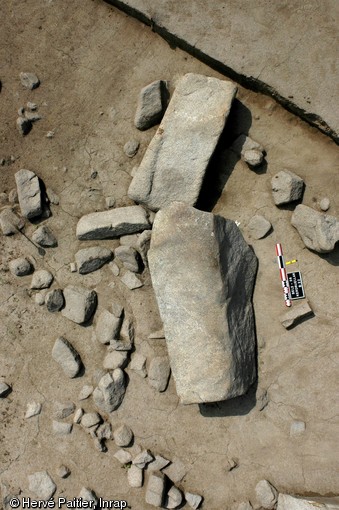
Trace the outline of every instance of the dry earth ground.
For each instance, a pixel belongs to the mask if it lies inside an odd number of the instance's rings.
[[[64,0],[1,1],[0,64],[1,93],[0,98],[0,159],[14,157],[15,161],[0,167],[0,192],[9,192],[14,186],[14,173],[21,168],[31,169],[60,196],[60,205],[52,207],[52,217],[46,221],[57,236],[60,246],[48,250],[43,259],[23,236],[1,237],[0,328],[1,332],[0,375],[12,385],[13,392],[0,402],[0,477],[3,494],[22,490],[22,495],[29,496],[27,474],[47,469],[58,486],[56,495],[77,496],[82,486],[89,486],[106,499],[126,499],[133,510],[150,508],[144,501],[144,489],[129,489],[125,471],[112,456],[117,447],[110,441],[107,454],[96,451],[89,436],[78,426],[65,439],[52,435],[54,401],[76,400],[80,389],[102,365],[105,349],[92,338],[93,326],[81,327],[36,305],[29,291],[30,277],[14,278],[8,270],[9,260],[30,254],[36,261],[36,267],[50,269],[55,276],[55,287],[81,283],[98,291],[100,309],[107,308],[116,297],[134,318],[136,329],[136,347],[148,357],[167,351],[163,340],[148,340],[149,333],[162,327],[147,270],[143,275],[145,287],[129,292],[107,266],[87,276],[71,273],[68,266],[79,248],[93,244],[77,241],[75,234],[76,221],[85,213],[105,209],[105,197],[115,195],[118,207],[130,204],[127,194],[131,171],[141,160],[155,129],[140,133],[132,126],[139,89],[156,78],[169,79],[172,91],[178,76],[191,71],[224,78],[183,52],[169,46],[148,28],[98,0],[71,2]],[[126,422],[135,432],[136,443],[169,457],[180,457],[188,469],[180,487],[204,495],[204,509],[213,510],[229,509],[234,502],[254,499],[254,487],[258,480],[268,478],[281,492],[330,494],[339,492],[338,399],[339,361],[338,338],[338,250],[323,257],[307,250],[290,222],[292,210],[274,206],[270,188],[271,177],[284,167],[296,172],[307,182],[303,203],[316,208],[319,200],[327,195],[331,202],[330,214],[338,215],[338,148],[332,141],[282,109],[272,99],[240,89],[220,153],[203,193],[202,206],[214,206],[214,212],[240,222],[240,229],[259,257],[259,269],[254,297],[258,344],[258,384],[246,396],[229,402],[203,406],[179,406],[172,379],[165,394],[156,393],[147,382],[127,369],[130,379],[124,403],[112,416],[112,425]],[[278,320],[285,310],[273,245],[281,241],[287,259],[298,258],[308,299],[314,309],[315,317],[286,332]],[[229,140],[244,129],[265,146],[267,167],[255,173],[226,148]],[[54,340],[64,334],[78,349],[87,368],[83,377],[68,380],[50,356]],[[43,119],[35,123],[30,134],[23,138],[16,130],[17,109],[28,101],[36,102]],[[250,239],[246,224],[258,210],[272,222],[273,232],[261,241]],[[20,71],[35,71],[42,82],[34,92],[22,89],[19,78]],[[133,137],[141,141],[140,151],[133,160],[126,158],[122,146]],[[39,400],[43,406],[41,416],[25,420],[26,403]],[[306,433],[298,438],[290,438],[290,425],[295,419],[306,421]],[[71,468],[70,478],[59,480],[54,472],[62,462]],[[228,472],[228,460],[235,459],[238,467]],[[36,226],[27,223],[25,231],[29,237]],[[93,409],[91,398],[83,403],[85,410]],[[118,246],[118,240],[99,243],[111,247]],[[47,131],[54,131],[54,138],[46,138]],[[93,170],[99,172],[96,179],[90,178]]]

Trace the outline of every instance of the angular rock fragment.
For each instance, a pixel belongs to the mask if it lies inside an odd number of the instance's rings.
[[[79,394],[78,399],[79,400],[84,400],[88,398],[93,393],[94,387],[91,385],[84,385]]]
[[[48,226],[44,225],[40,227],[33,233],[32,238],[33,241],[43,247],[56,247],[58,243],[53,233]]]
[[[151,276],[165,332],[170,361],[178,395],[183,404],[221,401],[243,395],[255,380],[255,331],[252,302],[251,302],[257,267],[256,256],[246,243],[239,229],[234,222],[215,215],[197,210],[182,203],[174,203],[158,213],[154,222],[151,245],[148,256]]]
[[[197,202],[207,166],[216,146],[227,119],[236,90],[235,85],[230,82],[190,73],[184,76],[179,82],[160,125],[145,154],[128,190],[129,197],[138,203],[145,204],[150,210],[157,210],[178,199],[193,206]]]
[[[77,237],[82,240],[105,239],[120,237],[120,236],[137,232],[151,228],[148,220],[146,211],[141,206],[128,206],[105,211],[92,213],[84,216],[80,219],[77,225],[76,232]]]
[[[84,414],[84,410],[82,408],[78,408],[74,414],[73,423],[78,424],[81,422],[82,417]]]
[[[73,425],[68,423],[56,421],[57,420],[53,420],[53,430],[54,434],[62,436],[70,434],[72,431],[72,429]]]
[[[163,392],[167,387],[168,382],[170,375],[170,367],[169,360],[167,356],[159,356],[153,358],[150,363],[148,374],[148,380],[149,384],[159,392]]]
[[[124,397],[126,389],[126,384],[124,372],[119,367],[112,372],[112,374],[108,373],[101,378],[97,387],[93,393],[93,399],[96,406],[101,410],[108,413],[112,412],[120,406]]]
[[[91,428],[95,426],[100,424],[102,420],[101,416],[97,413],[95,412],[91,412],[93,413],[85,413],[82,417],[81,421],[81,425],[86,428]]]
[[[306,425],[304,421],[298,420],[296,420],[292,422],[290,428],[290,436],[293,437],[297,437],[301,436],[305,433],[306,427]]]
[[[126,144],[124,146],[124,151],[126,155],[130,158],[134,157],[138,151],[140,145],[138,141],[134,139],[127,141]]]
[[[322,199],[319,204],[321,210],[326,212],[329,209],[330,205],[330,200],[326,197]]]
[[[250,167],[254,167],[258,166],[262,163],[264,156],[264,149],[262,145],[244,134],[242,134],[232,143],[231,149],[243,159]]]
[[[39,114],[35,112],[25,112],[25,119],[26,119],[33,123],[36,122],[42,118],[43,117]]]
[[[30,287],[32,289],[42,289],[49,288],[52,283],[54,278],[52,274],[49,271],[45,270],[37,270],[33,275]]]
[[[110,249],[102,247],[92,247],[79,250],[75,255],[75,260],[80,274],[87,274],[96,270],[102,267],[106,263],[112,259],[113,255],[112,251]]]
[[[95,505],[96,504],[98,503],[98,499],[95,493],[92,489],[86,487],[82,487],[82,488],[79,494],[79,498],[81,498],[85,501],[93,501]]]
[[[20,134],[24,136],[28,134],[31,131],[32,127],[32,123],[29,119],[22,117],[18,117],[16,121],[16,125],[18,130]]]
[[[162,80],[157,80],[144,87],[140,92],[134,122],[137,129],[142,130],[148,129],[160,122],[167,106],[168,96],[169,96],[166,82]]]
[[[254,239],[261,239],[266,236],[271,229],[272,228],[271,224],[266,218],[261,215],[254,215],[249,222],[248,226],[249,232]]]
[[[33,269],[32,264],[25,258],[18,258],[9,262],[9,268],[12,274],[16,276],[25,276],[31,274]]]
[[[97,321],[96,328],[96,336],[98,341],[103,344],[107,344],[116,339],[119,338],[120,331],[122,322],[121,318],[118,318],[106,310],[103,310],[99,316]]]
[[[82,368],[82,364],[80,356],[71,344],[64,337],[59,337],[56,341],[53,348],[52,352],[52,356],[55,361],[59,364],[64,371],[67,376],[71,378],[76,377]]]
[[[296,228],[306,247],[319,253],[327,253],[332,251],[339,240],[339,221],[336,217],[324,214],[321,213],[307,206],[301,204],[298,205],[293,213],[291,221],[292,225]]]
[[[114,316],[115,314],[115,317],[120,318],[124,312],[124,307],[118,303],[114,301],[111,305],[111,309]]]
[[[119,259],[123,264],[126,269],[131,271],[135,273],[139,272],[141,268],[141,262],[139,254],[135,249],[129,246],[118,246],[114,251],[115,257]]]
[[[48,311],[52,313],[60,311],[64,305],[64,298],[63,293],[61,289],[54,289],[52,290],[46,294],[45,300],[46,306]]]
[[[24,219],[19,217],[15,214],[11,208],[5,208],[0,213],[0,224],[2,231],[5,236],[12,235],[16,233],[21,230],[24,226]]]
[[[262,152],[256,149],[252,149],[250,150],[246,150],[243,154],[243,160],[251,167],[256,167],[260,165],[263,162],[264,156]]]
[[[289,311],[285,313],[281,320],[282,325],[287,329],[290,329],[297,325],[300,322],[308,317],[312,317],[314,315],[312,310],[307,301],[302,304],[293,306]]]
[[[136,352],[133,356],[130,365],[130,369],[134,371],[142,377],[145,378],[147,375],[146,362],[147,360],[145,356],[140,353]]]
[[[117,368],[125,368],[128,362],[128,353],[125,351],[117,351],[113,350],[115,351],[109,352],[107,353],[104,359],[103,364],[103,368],[109,370],[113,370]]]
[[[121,281],[131,290],[142,287],[143,286],[143,282],[132,272],[128,270],[127,270],[121,278]]]
[[[97,304],[97,294],[93,289],[92,291],[80,286],[69,286],[64,289],[65,306],[62,311],[62,315],[74,322],[80,324],[84,323],[90,320],[95,311]]]
[[[195,510],[197,510],[199,507],[202,501],[202,496],[188,492],[185,492],[185,498],[189,506]]]
[[[41,403],[35,402],[31,402],[27,404],[27,407],[25,415],[25,419],[28,419],[32,417],[40,414],[41,412],[42,407]]]
[[[163,470],[163,472],[173,483],[177,483],[181,481],[183,479],[187,472],[187,470],[184,464],[179,458],[175,457],[172,461],[170,465]]]
[[[165,477],[160,471],[159,473],[155,473],[150,476],[148,481],[146,493],[146,503],[157,507],[161,507],[163,503],[164,499],[165,491]]]
[[[114,429],[113,436],[116,445],[122,447],[127,447],[132,442],[134,435],[133,436],[133,431],[127,425],[123,424],[115,430]]]
[[[64,419],[70,416],[70,415],[74,413],[75,409],[75,405],[72,401],[69,401],[65,402],[56,402],[55,407],[55,417],[58,419]]]
[[[132,458],[131,453],[125,450],[121,449],[120,448],[113,456],[122,464],[127,464],[131,462]]]
[[[11,388],[6,382],[2,381],[0,381],[0,398],[4,398],[10,393],[11,389]]]
[[[177,508],[181,505],[183,498],[183,496],[181,492],[177,487],[173,485],[169,490],[167,493],[166,498],[166,502],[165,504],[167,509],[173,509]]]
[[[271,182],[273,198],[276,205],[281,205],[289,203],[301,199],[303,193],[304,185],[304,181],[297,175],[287,170],[278,172],[272,179]]]
[[[29,486],[29,490],[37,496],[42,499],[47,500],[51,498],[55,492],[57,487],[50,476],[47,471],[41,471],[28,476]]]
[[[30,219],[41,215],[42,211],[41,197],[41,193],[39,180],[36,174],[30,170],[22,169],[15,173],[15,177],[17,188],[19,204],[20,206],[22,215],[26,218]]]
[[[62,465],[58,467],[56,472],[57,476],[64,479],[68,477],[70,475],[71,471],[67,466],[63,465]]]
[[[134,341],[134,329],[132,321],[129,318],[125,317],[123,321],[122,326],[120,332],[119,338],[114,338],[110,341],[110,345],[112,349],[119,351],[128,351],[132,349]]]
[[[40,81],[36,74],[29,72],[21,72],[20,75],[20,80],[23,86],[28,89],[32,90],[38,87],[40,83]]]
[[[140,254],[144,265],[146,267],[148,267],[148,262],[147,257],[148,251],[150,247],[151,235],[151,230],[145,230],[139,235],[137,243],[136,248]]]
[[[339,497],[303,497],[293,496],[279,493],[278,500],[277,510],[339,510]]]
[[[127,473],[127,477],[129,486],[132,487],[137,488],[142,487],[143,483],[143,470],[135,465],[131,465],[128,470]]]
[[[120,272],[120,269],[118,265],[114,262],[110,262],[109,265],[109,267],[112,272],[114,276],[119,276]]]
[[[266,480],[262,480],[258,482],[255,488],[256,497],[259,504],[267,510],[271,510],[275,508],[277,502],[278,496],[278,492],[275,487]]]
[[[136,456],[133,460],[133,465],[135,465],[143,469],[144,468],[145,468],[148,463],[152,462],[154,458],[150,451],[148,450],[144,450],[137,454]]]

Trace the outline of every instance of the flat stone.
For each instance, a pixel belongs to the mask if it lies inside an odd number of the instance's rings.
[[[119,242],[120,240],[120,245],[123,246],[133,247],[135,248],[138,242],[138,240],[139,234],[129,234],[131,235],[127,235],[120,237]]]
[[[335,245],[339,240],[339,222],[336,217],[324,214],[304,205],[300,204],[296,208],[293,213],[291,221],[292,225],[296,228],[306,247],[319,253],[327,253],[333,251]]]
[[[148,337],[150,339],[165,339],[165,336],[164,329],[162,328],[156,331],[151,333]]]
[[[79,498],[81,498],[86,501],[92,501],[96,504],[98,503],[98,499],[95,493],[92,489],[86,487],[82,487],[82,488],[79,494]]]
[[[139,254],[135,249],[129,246],[118,246],[114,251],[114,256],[121,261],[126,269],[135,273],[139,272],[141,268],[141,262]]]
[[[124,317],[121,328],[119,338],[114,338],[110,341],[110,345],[112,349],[119,351],[130,351],[134,344],[134,329],[132,321],[128,317]]]
[[[14,260],[10,261],[9,266],[9,268],[12,274],[16,276],[25,276],[31,274],[33,270],[33,267],[31,263],[25,258],[20,257]]]
[[[239,229],[233,221],[198,210],[181,203],[175,203],[157,213],[153,228],[151,247],[148,255],[151,277],[164,327],[171,368],[175,380],[177,393],[183,404],[221,401],[243,395],[254,381],[256,376],[255,331],[252,302],[252,297],[257,267],[257,258],[245,241]],[[242,339],[240,347],[238,338]]]
[[[121,449],[120,449],[113,455],[120,463],[125,465],[126,464],[130,463],[132,459],[131,453],[125,450]]]
[[[163,472],[173,483],[177,483],[179,482],[183,479],[187,472],[186,466],[184,464],[179,458],[175,457],[174,457],[170,465],[164,469],[163,468]]]
[[[80,424],[82,418],[84,414],[84,410],[82,408],[78,408],[74,414],[73,421],[73,423],[78,424]]]
[[[271,182],[273,198],[276,205],[281,205],[289,203],[301,199],[303,192],[304,186],[304,182],[299,176],[292,172],[287,170],[278,172],[272,179]]]
[[[40,414],[41,412],[42,407],[41,403],[37,402],[31,402],[27,404],[27,407],[25,415],[25,419],[28,419],[35,416]]]
[[[28,134],[31,131],[32,127],[32,123],[29,119],[22,117],[18,117],[16,121],[17,130],[18,130],[20,134],[24,136]]]
[[[134,157],[138,151],[140,143],[137,140],[133,139],[128,141],[127,141],[124,146],[124,151],[126,155],[130,158]]]
[[[183,500],[183,496],[181,491],[175,486],[173,485],[167,493],[166,500],[166,504],[165,504],[167,509],[174,509],[180,506]]]
[[[78,286],[69,286],[64,289],[65,306],[61,312],[63,316],[76,323],[81,324],[90,320],[96,309],[97,305],[97,293],[93,290],[89,290],[84,287]]]
[[[6,236],[15,234],[23,228],[25,223],[23,218],[19,218],[13,211],[11,208],[5,208],[0,213],[0,224],[3,234]]]
[[[339,509],[339,497],[301,497],[288,495],[279,493],[278,500],[277,510],[334,510]]]
[[[41,120],[42,116],[39,114],[35,112],[25,112],[25,119],[26,119],[33,123],[39,121],[37,120]]]
[[[161,392],[165,391],[167,387],[170,374],[170,365],[169,360],[167,356],[159,356],[153,358],[150,363],[148,374],[148,381],[150,385],[158,391]]]
[[[116,263],[117,262],[110,262],[109,265],[109,267],[112,272],[114,276],[119,276],[120,272],[120,268],[119,267]]]
[[[40,227],[33,233],[32,238],[33,241],[43,247],[55,247],[58,245],[57,240],[50,228],[44,225]]]
[[[158,454],[156,454],[153,461],[150,462],[147,467],[148,471],[160,471],[171,463],[171,461],[162,456]]]
[[[122,322],[121,318],[117,318],[117,317],[106,310],[103,310],[100,314],[97,321],[95,331],[97,340],[103,344],[107,344],[114,340],[119,338],[120,331]]]
[[[19,204],[21,209],[22,216],[29,219],[40,216],[42,212],[41,195],[40,185],[39,180],[36,174],[30,170],[22,169],[15,173],[15,177],[17,188]]]
[[[29,490],[37,496],[42,499],[47,500],[51,498],[55,492],[57,487],[50,476],[47,471],[41,471],[28,476]]]
[[[71,471],[68,467],[64,465],[60,465],[57,469],[56,472],[57,476],[63,479],[67,478],[71,473]]]
[[[103,363],[103,368],[109,370],[113,370],[117,368],[125,368],[128,363],[128,353],[125,351],[111,351],[113,352],[108,352],[105,357]]]
[[[309,305],[309,304],[306,300],[303,304],[293,305],[280,319],[282,324],[286,329],[290,329],[297,325],[301,321],[306,318],[314,315],[313,311]]]
[[[53,313],[61,310],[64,305],[64,298],[63,293],[61,289],[54,289],[52,290],[46,294],[45,300],[46,306],[49,312]]]
[[[111,309],[114,316],[118,318],[122,317],[122,316],[124,312],[124,308],[121,304],[114,301],[111,305]]]
[[[79,250],[75,255],[75,260],[80,274],[85,274],[90,273],[102,267],[102,266],[113,258],[113,253],[110,249],[102,247],[96,246],[98,247],[92,247]]]
[[[150,228],[150,226],[145,209],[139,206],[128,206],[105,211],[92,213],[84,216],[80,219],[77,225],[76,232],[77,237],[82,240],[101,239],[107,239],[119,237],[123,235],[139,232]]]
[[[82,417],[81,421],[81,425],[86,428],[90,428],[100,424],[102,420],[101,416],[97,413],[96,412],[93,412],[89,413],[85,413]]]
[[[128,270],[127,269],[121,278],[121,281],[131,290],[142,287],[144,285],[142,281],[132,272]]]
[[[146,362],[147,360],[145,356],[140,353],[136,352],[135,352],[132,358],[129,368],[135,372],[139,375],[144,378],[147,376]]]
[[[275,508],[277,502],[278,496],[278,492],[275,487],[266,480],[262,480],[258,482],[255,488],[256,497],[258,503],[266,509],[271,510]]]
[[[52,274],[49,271],[45,270],[38,270],[33,274],[31,283],[30,288],[33,289],[42,289],[49,288],[52,283],[54,278]]]
[[[60,419],[64,419],[68,417],[75,412],[75,405],[72,401],[68,401],[66,402],[56,402],[55,405],[55,418]]]
[[[131,428],[124,424],[114,430],[113,435],[114,440],[116,445],[122,447],[127,447],[132,441],[134,436],[132,431]]]
[[[23,86],[28,89],[32,90],[38,87],[40,83],[40,81],[36,74],[29,72],[21,72],[20,75],[20,80]]]
[[[188,505],[195,510],[198,509],[201,503],[203,498],[200,495],[188,492],[185,492],[185,498]]]
[[[137,466],[143,469],[144,467],[145,469],[146,465],[154,460],[154,456],[152,454],[149,450],[144,450],[137,454],[134,459],[132,463]]]
[[[145,499],[148,504],[158,507],[162,506],[164,500],[165,490],[165,476],[161,472],[155,473],[150,475],[148,482],[146,491],[146,495]]]
[[[296,420],[292,422],[290,428],[290,436],[293,437],[297,437],[301,436],[305,433],[306,427],[306,425],[304,421],[298,420]]]
[[[52,352],[52,356],[55,361],[59,364],[65,373],[68,377],[73,378],[77,376],[82,368],[82,364],[80,356],[68,340],[60,336],[56,341],[53,348]]]
[[[136,202],[146,205],[150,210],[157,210],[177,200],[193,205],[197,202],[207,166],[216,146],[227,119],[236,90],[236,86],[231,82],[190,73],[180,79],[162,121],[145,154],[128,190],[129,197]]]
[[[70,434],[72,431],[72,429],[73,425],[68,423],[56,421],[57,420],[53,420],[53,430],[54,434],[59,435],[61,436]]]
[[[258,240],[263,238],[264,237],[268,234],[272,227],[270,222],[264,217],[261,215],[254,215],[249,222],[248,226],[249,232],[253,238]]]
[[[166,109],[169,95],[166,82],[162,80],[157,80],[142,88],[139,95],[137,108],[134,121],[136,128],[140,130],[147,130],[160,122]]]
[[[84,385],[81,390],[78,397],[78,400],[84,400],[88,398],[93,393],[94,387],[91,385]]]
[[[127,471],[127,478],[129,486],[137,488],[142,487],[143,483],[143,470],[135,465],[131,465]]]
[[[126,384],[124,372],[119,367],[112,372],[112,374],[108,373],[101,378],[97,387],[93,393],[93,399],[96,406],[103,411],[109,413],[117,409],[122,404],[126,389]]]
[[[98,428],[96,432],[98,438],[102,440],[108,440],[112,439],[112,428],[110,423],[106,422],[104,423],[102,423]]]
[[[11,389],[11,388],[6,382],[2,381],[0,381],[0,398],[4,398],[10,393]]]
[[[330,205],[330,200],[328,198],[324,198],[320,201],[319,205],[321,210],[326,212],[329,209]]]

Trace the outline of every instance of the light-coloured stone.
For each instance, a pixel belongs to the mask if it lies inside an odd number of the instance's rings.
[[[104,247],[94,246],[96,247],[85,248],[78,251],[75,255],[75,259],[77,266],[79,274],[87,274],[95,271],[100,268],[106,263],[112,259],[113,255],[112,251],[109,249]]]
[[[160,471],[164,468],[169,465],[171,461],[162,456],[158,454],[156,454],[154,460],[149,463],[147,467],[148,470],[151,471]]]
[[[81,498],[86,501],[93,501],[95,505],[96,504],[98,503],[98,499],[95,493],[92,489],[86,487],[82,487],[82,488],[79,494],[79,498]]]
[[[151,235],[151,230],[145,230],[139,235],[138,240],[136,247],[141,256],[143,263],[147,268],[148,266],[148,261],[147,257],[148,251],[150,247]]]
[[[183,404],[221,401],[243,395],[254,381],[256,376],[255,357],[255,332],[252,301],[252,296],[257,267],[257,258],[245,241],[239,229],[233,221],[195,209],[182,203],[174,203],[157,213],[153,228],[151,246],[148,256],[152,281],[164,327],[171,368],[175,380],[177,393]]]
[[[250,150],[246,150],[243,154],[243,160],[251,167],[256,167],[260,165],[263,162],[264,156],[262,152],[256,149],[252,149]]]
[[[128,235],[120,237],[119,242],[120,240],[120,245],[123,246],[131,247],[135,248],[138,242],[138,239],[140,234],[132,234]]]
[[[132,463],[137,466],[143,469],[144,467],[145,469],[146,465],[154,460],[154,456],[152,454],[149,450],[144,450],[135,456]]]
[[[5,236],[16,234],[18,231],[23,229],[25,223],[23,218],[19,218],[13,211],[11,208],[5,208],[0,213],[0,224],[2,231]]]
[[[49,188],[48,187],[46,191],[49,202],[54,205],[59,205],[60,200],[58,195],[55,193],[53,189]]]
[[[80,424],[82,418],[84,414],[84,410],[82,408],[78,408],[74,414],[73,423],[78,424]]]
[[[12,189],[9,193],[8,195],[8,199],[9,203],[14,204],[18,203],[18,194],[16,189]]]
[[[110,209],[114,207],[116,202],[116,201],[115,197],[111,196],[110,197],[106,197],[106,199],[105,200],[107,209]]]
[[[156,473],[150,475],[148,482],[146,492],[146,503],[157,507],[161,507],[164,501],[165,489],[165,479],[164,475],[160,472]]]
[[[297,305],[293,305],[281,318],[281,322],[283,326],[287,329],[291,329],[303,320],[314,315],[309,303],[306,300],[304,303]]]
[[[112,439],[112,428],[110,423],[106,422],[100,425],[96,431],[97,436],[99,440],[108,440]]]
[[[93,393],[94,387],[91,385],[84,385],[81,390],[78,397],[78,400],[84,400],[88,398]]]
[[[140,91],[137,108],[134,120],[134,123],[137,129],[142,130],[148,129],[159,123],[162,118],[167,105],[168,96],[167,83],[162,80],[157,80],[146,86]]]
[[[130,158],[134,157],[137,153],[140,145],[139,141],[138,141],[134,139],[127,141],[124,146],[124,151],[126,155]]]
[[[52,274],[49,271],[45,270],[38,270],[33,274],[31,283],[30,288],[33,289],[42,289],[49,288],[52,283],[54,278]]]
[[[37,497],[42,499],[47,500],[51,498],[55,492],[57,487],[50,476],[47,471],[41,471],[28,476],[29,490],[34,493]]]
[[[132,321],[128,317],[124,317],[121,329],[119,338],[115,338],[111,339],[110,344],[111,348],[120,351],[128,351],[132,349],[134,342],[134,329]]]
[[[304,205],[298,205],[293,213],[291,221],[292,225],[296,228],[306,247],[320,253],[327,253],[332,251],[339,240],[339,221],[336,217],[324,214]]]
[[[2,381],[0,381],[0,398],[5,398],[9,393],[11,389],[11,388],[6,382]]]
[[[297,437],[301,436],[305,433],[306,427],[306,425],[304,421],[298,420],[296,420],[292,422],[290,428],[290,436],[293,437]]]
[[[39,180],[36,174],[30,170],[22,169],[15,173],[15,179],[17,187],[18,197],[22,216],[29,219],[34,218],[41,215],[42,211],[41,198],[41,193]]]
[[[246,151],[253,150],[257,150],[261,152],[264,152],[264,147],[259,143],[254,140],[250,137],[244,134],[240,134],[237,138],[232,144],[231,148],[234,152],[240,156],[243,156]]]
[[[47,309],[49,312],[53,313],[61,310],[64,305],[64,298],[63,293],[61,289],[53,289],[46,294],[45,301]]]
[[[43,247],[56,247],[58,243],[56,238],[51,230],[48,226],[43,225],[43,226],[37,228],[37,230],[33,233],[32,238],[33,241]]]
[[[32,272],[33,268],[31,263],[25,258],[20,257],[14,260],[10,261],[9,266],[9,268],[12,274],[16,276],[24,276],[28,275]]]
[[[330,200],[326,197],[322,199],[319,204],[321,210],[326,212],[329,209],[330,205]]]
[[[23,86],[28,89],[32,90],[38,87],[40,83],[40,81],[36,74],[29,72],[21,72],[20,75],[20,80]]]
[[[114,316],[118,318],[122,317],[122,316],[124,312],[124,307],[118,303],[114,301],[111,305],[111,309]]]
[[[75,272],[77,272],[77,267],[75,263],[73,262],[71,263],[70,264],[70,271],[74,273]]]
[[[255,488],[256,498],[258,503],[267,510],[271,510],[275,508],[277,502],[278,496],[278,492],[272,484],[266,480],[262,480],[257,483]]]
[[[67,401],[65,402],[56,402],[54,408],[55,406],[55,412],[54,414],[56,419],[64,419],[68,417],[75,412],[75,404],[71,401]]]
[[[150,226],[145,209],[139,206],[128,206],[105,211],[92,213],[84,216],[80,219],[77,225],[76,232],[77,237],[82,240],[101,239],[115,238],[124,235],[142,231],[151,227]]]
[[[40,293],[36,293],[34,297],[35,303],[40,306],[43,306],[45,303],[45,293],[43,292],[38,292]]]
[[[197,510],[199,507],[201,503],[203,498],[200,495],[188,492],[185,492],[185,498],[189,506],[195,510]]]
[[[169,489],[167,493],[166,502],[166,508],[169,509],[173,509],[177,508],[181,505],[183,498],[182,492],[174,485]]]
[[[260,215],[254,215],[249,222],[248,227],[250,235],[255,239],[261,239],[267,235],[271,229],[271,224],[264,216]]]
[[[99,414],[95,412],[90,412],[92,413],[85,413],[82,417],[81,421],[81,425],[85,428],[90,428],[100,424],[102,420],[100,415]]]
[[[301,497],[288,495],[279,493],[277,510],[339,510],[339,497]]]
[[[190,73],[180,79],[162,121],[145,154],[128,190],[129,197],[138,203],[142,203],[152,210],[158,210],[176,199],[194,206],[197,201],[207,166],[216,146],[227,119],[236,90],[235,85],[230,82]]]
[[[304,182],[299,176],[292,172],[287,170],[284,170],[277,173],[271,180],[272,192],[274,201],[276,205],[281,205],[289,203],[298,200],[302,197],[304,186]]]
[[[84,287],[78,286],[69,286],[64,289],[65,306],[62,311],[63,316],[76,323],[81,324],[90,320],[95,311],[97,304],[97,293],[93,290],[89,290]]]
[[[118,246],[114,251],[114,256],[121,261],[126,269],[135,273],[139,272],[141,267],[140,258],[139,253],[133,248],[129,246]]]
[[[120,447],[127,447],[132,441],[134,436],[132,430],[125,424],[122,425],[113,431],[113,438],[115,442],[116,445]]]
[[[25,415],[25,419],[28,419],[35,416],[40,414],[41,412],[42,407],[41,403],[37,402],[29,402],[27,405],[27,407]]]
[[[68,377],[73,378],[77,376],[82,368],[82,364],[80,356],[71,344],[64,337],[59,337],[56,341],[53,348],[52,352],[52,356],[55,361],[60,365],[64,372]]]
[[[111,351],[113,352],[108,352],[105,357],[103,363],[103,368],[107,370],[113,370],[117,368],[125,368],[128,362],[128,355],[126,351]]]
[[[143,470],[135,465],[131,465],[128,470],[127,473],[127,477],[129,486],[132,487],[137,488],[142,487],[143,483]]]
[[[170,375],[170,367],[169,360],[167,356],[159,356],[155,357],[151,360],[148,372],[148,381],[150,385],[158,391],[162,392],[166,390],[168,382]]]
[[[126,464],[130,463],[132,461],[132,457],[130,452],[122,449],[120,449],[113,455],[120,463],[125,465]]]
[[[145,356],[140,353],[136,352],[135,352],[132,358],[129,368],[137,373],[142,377],[145,378],[147,375],[146,362],[147,360]]]
[[[32,127],[32,123],[30,120],[23,117],[18,117],[16,121],[17,130],[18,130],[20,134],[24,136],[28,134],[31,131]]]
[[[63,465],[62,465],[58,467],[56,471],[57,476],[64,479],[68,477],[69,476],[71,472],[69,468],[67,466]]]
[[[187,472],[186,466],[184,464],[179,458],[175,457],[174,457],[170,465],[164,469],[163,468],[163,472],[173,483],[177,483],[179,482],[183,479]]]
[[[68,435],[72,432],[72,424],[67,423],[63,422],[58,422],[60,421],[53,420],[53,430],[54,434],[61,436]]]
[[[132,272],[128,270],[127,269],[121,278],[121,281],[131,290],[142,287],[143,286],[143,282]]]
[[[119,338],[120,331],[122,322],[121,318],[117,318],[117,317],[106,310],[103,310],[99,316],[97,322],[95,332],[96,330],[96,336],[98,341],[103,344],[107,344],[116,339]]]
[[[38,108],[38,105],[35,103],[31,102],[27,102],[27,104],[26,105],[29,110],[34,111]]]
[[[112,412],[120,406],[124,397],[126,389],[126,384],[124,372],[119,367],[112,372],[112,374],[108,373],[101,378],[97,387],[93,393],[93,400],[98,409],[108,413]]]

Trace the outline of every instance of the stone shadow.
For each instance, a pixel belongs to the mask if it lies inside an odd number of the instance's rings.
[[[255,407],[256,403],[256,394],[257,390],[258,380],[256,380],[245,395],[231,399],[223,401],[203,404],[199,404],[199,409],[202,416],[207,417],[217,417],[238,416],[242,416],[246,415]]]

